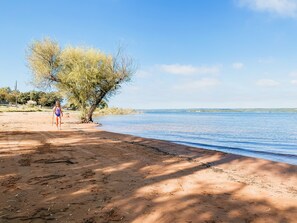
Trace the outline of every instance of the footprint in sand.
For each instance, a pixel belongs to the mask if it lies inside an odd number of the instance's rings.
[[[10,176],[2,182],[1,185],[7,187],[12,187],[16,185],[14,184],[18,183],[16,182],[22,178],[19,176]]]
[[[83,173],[81,175],[85,178],[89,178],[95,175],[95,172],[93,170],[89,169],[87,170]]]

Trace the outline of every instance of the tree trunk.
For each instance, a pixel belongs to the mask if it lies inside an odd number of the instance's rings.
[[[97,107],[97,104],[93,104],[90,108],[86,116],[86,122],[93,122],[93,121],[92,117],[93,113]]]
[[[104,93],[99,94],[94,104],[92,104],[88,112],[85,117],[85,122],[93,122],[93,121],[92,117],[93,113],[98,106],[105,96],[106,94],[106,92],[102,92]]]

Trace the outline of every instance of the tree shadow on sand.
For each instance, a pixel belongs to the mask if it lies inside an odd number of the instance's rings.
[[[0,199],[1,215],[1,222],[185,222],[294,222],[297,217],[297,205],[292,203],[297,196],[296,187],[288,187],[278,179],[287,179],[291,182],[296,182],[296,166],[285,165],[267,161],[255,161],[256,159],[197,149],[157,140],[151,140],[124,135],[93,131],[74,131],[50,132],[17,131],[0,133],[1,155],[0,161],[1,174],[0,183],[1,195]],[[269,199],[270,191],[278,192],[280,200],[283,196],[292,198],[287,205],[278,206],[276,202],[279,198]],[[272,179],[273,175],[280,175],[285,173],[282,178]],[[248,165],[252,167],[244,169]]]

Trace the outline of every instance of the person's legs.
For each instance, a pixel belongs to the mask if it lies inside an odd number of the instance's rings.
[[[56,117],[56,126],[58,130],[59,118],[58,116],[54,116]]]
[[[59,118],[59,125],[61,131],[61,115]]]

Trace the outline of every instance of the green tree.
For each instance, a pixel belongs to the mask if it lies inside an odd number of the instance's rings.
[[[103,100],[99,103],[98,108],[101,109],[108,108],[108,104],[107,101]]]
[[[54,106],[54,105],[56,101],[60,101],[60,103],[63,99],[59,93],[55,92],[48,92],[50,93],[45,93],[39,98],[38,103],[39,104],[43,106]]]
[[[17,99],[19,104],[26,104],[28,100],[29,102],[30,98],[30,92],[21,92],[18,97]]]
[[[62,50],[58,43],[49,39],[45,39],[40,41],[36,41],[31,44],[28,49],[28,60],[29,66],[33,73],[34,81],[37,86],[54,86],[66,95],[70,101],[75,101],[81,110],[82,121],[88,122],[93,121],[92,116],[94,111],[98,107],[102,100],[107,99],[116,93],[123,83],[129,81],[135,70],[132,60],[123,55],[120,50],[115,56],[108,55],[96,49],[75,47],[68,47]]]
[[[16,90],[9,92],[9,94],[7,94],[6,99],[9,103],[14,104],[15,104],[18,96],[19,96],[20,92],[17,90],[18,91],[14,91]]]
[[[8,87],[2,87],[4,88],[0,88],[0,103],[7,103],[8,101],[8,96],[11,92],[11,89]]]

